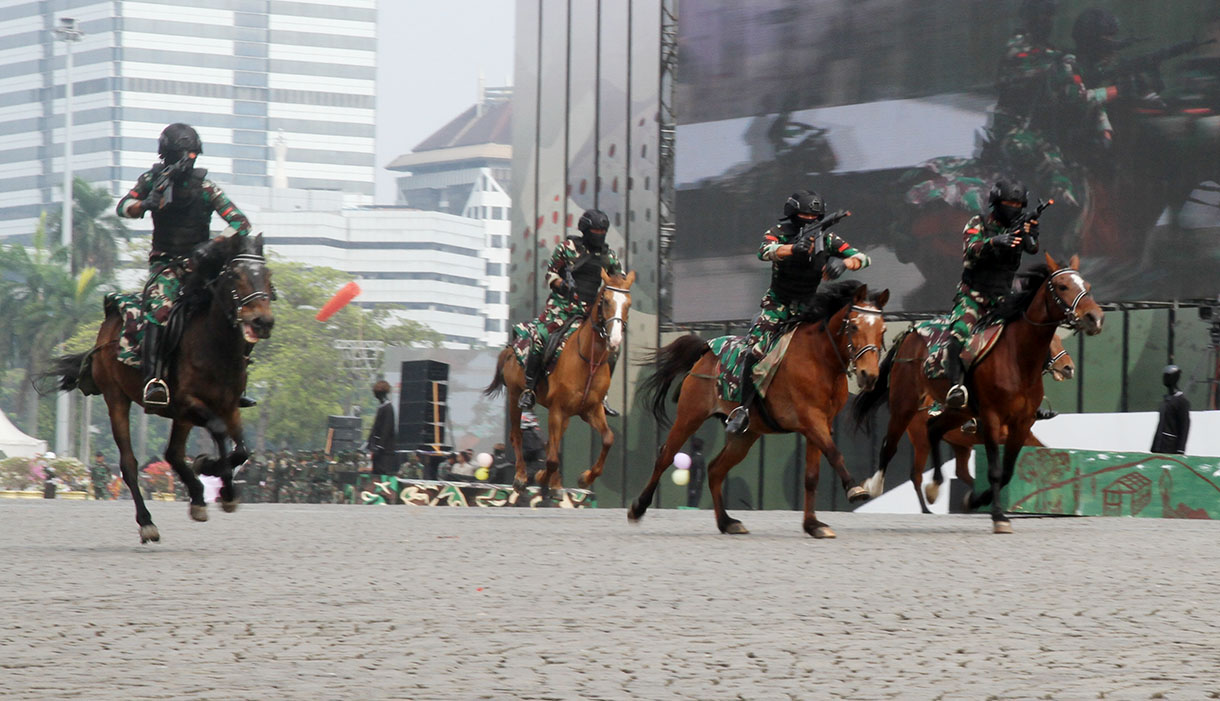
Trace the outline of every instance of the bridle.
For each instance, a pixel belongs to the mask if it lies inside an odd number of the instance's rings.
[[[232,303],[226,310],[226,314],[231,324],[236,327],[241,325],[239,313],[241,309],[260,299],[274,299],[274,289],[270,294],[260,288],[265,288],[266,261],[263,256],[250,253],[243,253],[235,256],[226,263],[211,285],[216,293],[227,287],[227,297]],[[251,283],[257,290],[244,296],[239,296],[236,287],[238,266],[246,266]]]
[[[608,285],[603,283],[599,289],[597,296],[597,303],[598,309],[594,328],[603,340],[608,340],[610,333],[610,329],[606,326],[615,322],[621,324],[625,324],[625,320],[621,317],[616,315],[607,319],[601,312],[600,308],[605,302],[603,295],[606,291],[630,295],[629,290]]]
[[[1049,357],[1044,367],[1044,372],[1053,372],[1055,365],[1059,359],[1069,354],[1066,349],[1062,349],[1061,351],[1053,356]]]
[[[596,301],[592,306],[596,308],[588,311],[594,315],[593,327],[598,336],[604,341],[608,341],[610,334],[609,324],[617,322],[625,327],[625,319],[617,315],[607,319],[602,312],[602,307],[605,303],[604,295],[606,291],[630,295],[629,289],[614,287],[603,282],[596,295]],[[607,344],[601,358],[597,359],[591,346],[587,357],[577,342],[578,355],[588,363],[588,377],[580,400],[583,405],[591,388],[592,382],[597,370],[608,361],[611,351]]]
[[[1065,274],[1079,274],[1077,270],[1070,268],[1064,268],[1053,272],[1049,275],[1044,283],[1047,291],[1047,297],[1053,300],[1065,317],[1059,321],[1041,322],[1035,322],[1028,317],[1028,308],[1022,313],[1025,321],[1035,326],[1056,326],[1074,330],[1079,328],[1081,321],[1076,312],[1077,307],[1082,299],[1090,294],[1088,289],[1082,285],[1081,290],[1070,304],[1061,298],[1054,290],[1053,281],[1056,277]],[[1049,302],[1043,302],[1047,307],[1048,316],[1053,310],[1049,306]]]
[[[853,328],[852,315],[850,313],[844,317],[841,327],[835,336],[846,336],[846,358],[839,350],[838,342],[830,333],[828,325],[823,326],[824,331],[831,340],[831,344],[843,370],[848,378],[853,378],[857,370],[858,360],[870,351],[880,354],[883,349],[873,344],[867,344],[856,351],[849,330]],[[880,310],[853,304],[849,310],[862,314],[882,315]]]

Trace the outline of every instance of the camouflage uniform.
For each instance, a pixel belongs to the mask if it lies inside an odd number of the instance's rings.
[[[110,498],[111,496],[108,490],[112,479],[112,474],[108,465],[104,462],[98,463],[96,461],[90,465],[90,478],[93,488],[95,499],[100,500],[105,500]]]
[[[568,238],[553,251],[545,279],[550,290],[544,311],[535,321],[518,324],[514,327],[513,349],[523,366],[527,366],[530,357],[543,351],[551,335],[559,330],[572,317],[586,315],[587,304],[593,299],[601,283],[598,267],[605,270],[608,275],[623,276],[623,268],[614,251],[607,245],[599,254],[588,251],[579,239]],[[555,283],[564,281],[569,273],[576,279],[576,289],[565,295],[555,289]],[[589,256],[587,265],[582,265],[578,271],[575,267],[585,256]],[[592,281],[593,275],[597,276],[595,286]],[[588,278],[582,285],[582,277]],[[587,273],[582,276],[581,272],[587,269]]]
[[[1068,157],[1061,146],[1105,143],[1113,131],[1103,104],[1112,96],[1112,90],[1086,88],[1074,56],[1048,46],[1036,45],[1027,34],[1017,34],[1008,43],[997,81],[998,98],[991,131],[991,141],[984,149],[984,160],[1001,163],[1005,170],[1022,174],[1039,185],[1034,189],[1049,193],[1055,199],[1079,208],[1084,195],[1078,184],[1079,158]]]

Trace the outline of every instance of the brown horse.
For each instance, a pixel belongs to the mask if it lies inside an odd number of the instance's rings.
[[[199,473],[221,478],[221,505],[227,513],[238,508],[239,493],[233,482],[233,469],[247,459],[238,402],[247,381],[247,353],[250,345],[269,337],[274,323],[270,305],[273,291],[260,237],[235,236],[215,239],[196,251],[182,280],[182,292],[177,303],[182,308],[184,326],[168,379],[172,401],[165,407],[145,408],[147,412],[171,419],[172,425],[165,457],[190,493],[189,517],[199,522],[208,520]],[[94,348],[88,352],[58,358],[48,376],[58,377],[58,389],[104,395],[114,438],[119,450],[121,473],[135,504],[141,542],[159,542],[160,535],[142,498],[138,484],[137,461],[131,446],[129,419],[131,404],[142,404],[144,380],[142,370],[118,361],[117,347],[124,320],[115,305],[108,305]],[[185,448],[192,426],[205,427],[215,443],[219,458],[198,456],[190,467],[185,462]],[[234,451],[228,451],[228,438],[234,440]]]
[[[1026,291],[1011,296],[995,313],[1008,325],[995,348],[968,372],[971,406],[958,410],[947,410],[928,422],[927,437],[932,450],[934,473],[940,470],[939,441],[944,434],[974,416],[987,453],[989,486],[984,494],[969,494],[967,510],[990,503],[994,533],[1011,533],[1011,525],[1003,511],[999,492],[1011,479],[1017,457],[1028,436],[1037,408],[1043,400],[1042,367],[1057,327],[1066,326],[1093,335],[1100,333],[1105,315],[1090,293],[1091,287],[1077,271],[1078,257],[1073,256],[1068,266],[1061,266],[1047,253],[1047,266],[1030,272]],[[946,379],[929,380],[922,369],[929,350],[919,333],[909,333],[886,355],[877,385],[857,397],[853,410],[860,424],[886,400],[890,406],[890,419],[882,447],[879,468],[868,482],[872,496],[880,495],[885,469],[895,453],[898,441],[928,396],[943,399],[949,386]],[[998,458],[998,446],[1002,441],[1005,447],[1003,463]]]
[[[754,417],[745,433],[727,436],[726,445],[710,463],[708,473],[718,529],[729,534],[749,533],[740,521],[727,515],[722,496],[722,484],[729,470],[743,459],[757,438],[765,433],[797,432],[806,437],[804,530],[815,538],[834,538],[834,531],[817,519],[814,510],[821,456],[825,454],[837,473],[851,501],[865,501],[869,494],[852,480],[832,437],[832,422],[848,398],[848,377],[858,373],[857,384],[866,390],[876,381],[885,326],[881,312],[890,295],[888,289],[869,297],[867,286],[853,280],[831,285],[814,297],[813,312],[797,326],[764,400],[756,399],[750,413]],[[656,372],[641,383],[640,392],[651,401],[653,413],[661,421],[666,421],[665,403],[672,383],[683,374],[678,400],[678,415],[657,458],[650,481],[628,510],[629,521],[637,522],[649,508],[660,479],[683,444],[712,415],[726,415],[738,404],[721,399],[716,386],[720,364],[705,341],[689,334],[656,351],[645,363],[658,365]],[[776,426],[764,420],[763,407]]]
[[[925,400],[924,405],[914,416],[905,432],[913,447],[911,482],[916,492],[923,513],[931,513],[927,505],[937,500],[942,481],[936,481],[939,471],[934,471],[934,479],[921,491],[922,476],[931,451],[927,436],[927,426],[929,419],[929,402]],[[950,446],[955,456],[956,476],[973,489],[974,479],[969,470],[969,460],[971,449],[974,445],[982,444],[982,440],[977,430],[966,431],[964,427],[957,427],[945,433],[942,440]],[[1058,335],[1052,337],[1048,360],[1043,371],[1057,381],[1065,381],[1073,377],[1075,368],[1073,360],[1064,348]],[[1031,433],[1025,442],[1026,446],[1041,447],[1042,443]],[[927,495],[926,503],[924,497],[925,490]]]
[[[570,417],[578,416],[601,435],[602,450],[593,466],[580,475],[578,485],[582,488],[589,488],[602,473],[607,455],[614,441],[614,435],[607,423],[602,403],[611,381],[610,357],[621,345],[631,303],[630,289],[636,278],[634,270],[625,276],[609,276],[602,270],[602,284],[586,318],[566,343],[556,362],[554,372],[538,381],[536,392],[537,402],[548,408],[548,431],[546,467],[535,474],[543,505],[549,505],[550,490],[562,488],[559,466],[559,451]],[[518,493],[524,493],[529,482],[522,447],[521,412],[517,403],[524,386],[524,371],[511,348],[501,351],[493,380],[484,391],[485,396],[496,396],[507,386],[509,403],[510,437],[516,457],[516,473],[513,484]]]

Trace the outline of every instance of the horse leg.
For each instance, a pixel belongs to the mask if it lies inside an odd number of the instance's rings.
[[[219,449],[227,448],[226,436],[233,440],[234,447],[227,457],[221,451],[222,475],[222,487],[220,493],[222,510],[229,513],[236,511],[240,502],[239,488],[233,483],[233,474],[235,469],[246,462],[249,456],[249,451],[244,441],[244,433],[239,409],[235,407],[224,420],[225,432],[219,434],[213,433],[212,436]]]
[[[208,520],[207,508],[204,499],[204,489],[202,484],[195,473],[185,462],[185,448],[192,424],[184,421],[176,420],[172,422],[169,442],[164,456],[187,489],[190,498],[189,515],[193,520],[203,522]]]
[[[927,490],[927,498],[926,502],[922,485],[922,477],[930,450],[927,437],[926,424],[917,427],[913,425],[908,427],[907,435],[913,446],[913,459],[911,467],[911,482],[916,493],[922,513],[928,514],[932,513],[928,507],[928,503],[934,503],[938,495],[939,485],[934,482],[929,483]]]
[[[548,420],[548,433],[546,466],[544,470],[537,471],[535,478],[539,485],[541,501],[541,506],[549,506],[550,496],[552,489],[562,489],[561,482],[553,483],[560,475],[559,469],[560,465],[559,454],[563,436],[570,419],[559,407],[554,407],[549,411]]]
[[[528,483],[528,477],[526,469],[526,464],[523,453],[523,435],[521,427],[521,410],[517,405],[515,398],[510,395],[509,408],[509,423],[510,427],[509,436],[514,452],[516,469],[513,484],[514,491],[518,495],[525,494]]]
[[[665,442],[658,453],[650,479],[640,494],[632,503],[627,511],[628,521],[637,523],[650,507],[661,478],[681,448],[694,433],[706,418],[692,415],[683,412],[679,402],[678,417],[668,434]]]
[[[872,498],[877,498],[883,493],[885,471],[896,453],[902,436],[913,419],[918,409],[918,397],[908,398],[892,384],[890,392],[891,413],[883,441],[877,470],[862,484]]]
[[[1015,471],[1015,464],[1028,434],[1028,426],[1022,427],[1010,424],[1004,446],[1001,477],[993,489],[994,496],[992,506],[993,532],[999,534],[1013,533],[1011,523],[1003,511],[1002,496],[1002,490],[1011,480]],[[989,477],[994,479],[994,471],[989,468]]]
[[[228,441],[230,426],[235,426],[237,439],[241,437],[240,417],[233,425],[234,418],[229,416],[227,421],[220,418],[198,400],[192,398],[187,400],[188,404],[187,413],[193,423],[206,429],[213,440],[219,455],[215,458],[200,456],[195,459],[194,470],[201,474],[220,478],[222,482],[220,494],[222,509],[226,512],[236,511],[238,504],[237,490],[232,480],[233,466],[231,462]],[[243,462],[247,454],[243,444],[241,452],[234,452],[234,457],[241,457]]]
[[[1002,512],[997,512],[997,497],[1003,480],[1003,465],[999,458],[998,438],[997,434],[999,430],[994,420],[986,421],[980,416],[979,429],[983,435],[983,440],[988,463],[987,470],[989,483],[986,491],[981,494],[970,492],[966,501],[967,510],[971,511],[988,504],[992,505],[993,522],[997,521],[997,513],[1002,521]]]
[[[740,521],[729,516],[724,506],[722,492],[723,482],[729,470],[743,459],[760,434],[748,431],[744,434],[730,434],[724,447],[708,466],[708,483],[712,498],[717,526],[722,533],[731,534],[745,534],[749,532]]]
[[[141,543],[159,542],[159,533],[146,506],[140,489],[138,475],[138,464],[131,445],[129,418],[131,400],[121,395],[107,395],[107,402],[112,429],[112,433],[120,454],[119,460],[122,477],[130,492],[136,509],[136,517]]]
[[[811,430],[806,435],[804,494],[804,510],[803,527],[806,533],[817,539],[830,538],[835,538],[836,534],[830,527],[816,518],[815,510],[816,492],[819,479],[821,456],[827,443],[819,431]],[[838,451],[831,441],[828,445],[837,455]],[[833,462],[832,454],[827,450],[827,458]],[[840,453],[837,458],[842,462],[842,457]]]
[[[602,446],[598,457],[591,469],[582,473],[578,480],[578,487],[583,489],[591,487],[603,471],[606,458],[614,442],[615,437],[606,420],[603,404],[598,402],[591,411],[587,412],[583,418],[590,426],[600,434],[602,441]]]

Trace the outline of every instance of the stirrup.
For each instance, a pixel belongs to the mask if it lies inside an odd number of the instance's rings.
[[[738,406],[730,412],[726,425],[726,432],[737,434],[743,433],[748,429],[749,423],[749,414],[748,409],[744,406]]]
[[[256,406],[259,403],[254,399],[244,395],[239,398],[238,403],[239,408],[248,408]]]
[[[533,408],[536,402],[535,392],[531,389],[525,389],[520,396],[517,404],[519,409],[523,411],[529,410]]]
[[[620,412],[610,407],[607,398],[603,398],[602,404],[605,415],[611,417],[615,417],[620,415]]]
[[[972,418],[960,427],[961,431],[966,434],[975,434],[977,431],[977,420]]]
[[[145,405],[160,406],[164,406],[168,405],[170,396],[167,384],[162,379],[154,377],[147,382],[143,390],[143,400]],[[154,397],[163,395],[165,399],[158,399]],[[159,392],[155,396],[154,392]]]
[[[946,405],[948,408],[959,409],[966,407],[969,401],[969,396],[968,391],[964,384],[958,384],[951,387],[946,396]]]

